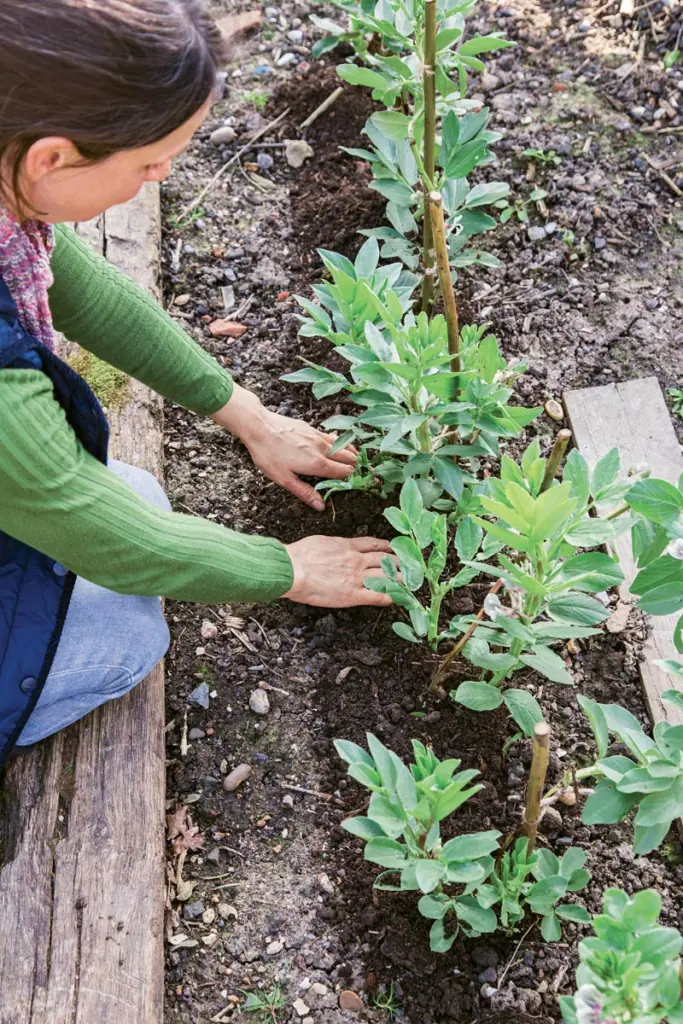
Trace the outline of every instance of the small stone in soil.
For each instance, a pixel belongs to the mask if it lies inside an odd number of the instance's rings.
[[[294,806],[294,800],[291,794],[286,794],[283,798],[282,803],[285,808],[292,809]]]
[[[275,956],[279,954],[283,950],[284,946],[284,940],[276,940],[268,944],[266,951],[267,955],[271,956]]]
[[[298,29],[294,29],[287,32],[287,37],[290,41],[296,45],[300,45],[303,41],[304,35],[302,30]]]
[[[189,740],[199,740],[204,738],[205,734],[204,730],[195,727],[190,730],[188,734]]]
[[[328,994],[328,990],[327,986],[319,982],[315,982],[311,987],[310,991],[314,994],[318,996],[324,996]]]
[[[205,909],[204,904],[200,901],[196,901],[188,904],[186,903],[183,907],[183,918],[186,920],[196,920],[202,917]]]
[[[208,862],[218,866],[220,863],[220,851],[219,847],[215,847],[207,853],[206,858]]]
[[[286,147],[285,152],[286,160],[289,166],[295,169],[300,168],[307,159],[313,156],[314,152],[312,147],[305,140],[285,140]]]
[[[339,1005],[341,1009],[356,1013],[361,1012],[364,1008],[364,1004],[360,997],[354,992],[349,990],[345,990],[340,993],[339,1000]]]
[[[238,323],[234,321],[222,319],[217,319],[209,325],[209,331],[215,337],[227,337],[237,339],[243,336],[246,332],[248,328],[243,324]]]
[[[208,619],[203,619],[201,627],[201,635],[203,640],[210,640],[216,637],[218,633],[218,629],[217,625]]]
[[[295,1011],[300,1017],[304,1017],[310,1012],[310,1008],[307,1005],[303,1000],[304,999],[299,998],[292,1004]]]
[[[544,227],[531,225],[527,230],[527,235],[530,241],[534,242],[543,241],[546,237],[546,232]]]
[[[272,169],[274,165],[273,157],[263,151],[257,154],[257,163],[260,169],[264,171],[268,171]]]
[[[471,957],[472,961],[478,966],[485,968],[490,966],[495,967],[499,964],[499,955],[493,947],[484,945],[478,945],[472,950]]]
[[[205,709],[209,709],[209,687],[207,683],[202,683],[190,693],[187,701]]]
[[[544,408],[547,415],[556,422],[562,422],[564,419],[564,412],[563,408],[559,402],[553,399],[549,399],[545,404]]]
[[[214,146],[218,147],[222,145],[227,144],[235,140],[236,134],[234,128],[227,126],[222,126],[211,132],[210,141]]]
[[[488,984],[483,984],[480,991],[482,998],[489,1000],[495,995],[498,990],[494,987]]]
[[[246,764],[241,764],[231,771],[226,777],[223,782],[224,789],[229,792],[234,791],[251,776],[252,770],[251,766]]]
[[[478,981],[481,983],[486,983],[495,984],[497,977],[497,971],[495,967],[487,967],[478,977]]]
[[[270,702],[267,694],[264,690],[258,689],[251,693],[249,700],[249,708],[255,713],[261,715],[267,715],[270,709]]]
[[[326,873],[320,873],[317,877],[318,884],[322,891],[329,895],[333,895],[335,891],[334,885]]]

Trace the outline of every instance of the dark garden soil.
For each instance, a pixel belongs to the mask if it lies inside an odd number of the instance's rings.
[[[325,612],[280,602],[269,606],[206,607],[169,604],[174,641],[168,661],[168,811],[185,804],[205,843],[184,860],[183,878],[196,884],[188,900],[169,903],[169,933],[187,938],[168,947],[166,1019],[170,1022],[244,1021],[259,1018],[240,1009],[244,991],[283,989],[278,1023],[334,1024],[391,1019],[381,1004],[393,985],[394,1021],[413,1024],[557,1021],[557,997],[572,984],[578,928],[567,924],[563,942],[547,946],[535,927],[508,937],[458,943],[448,955],[432,955],[414,897],[372,891],[374,870],[362,860],[361,843],[340,829],[341,819],[364,804],[364,791],[348,780],[331,742],[338,736],[361,742],[368,728],[404,757],[414,737],[480,771],[484,787],[448,825],[454,830],[513,829],[519,821],[529,749],[525,741],[503,750],[513,730],[505,714],[476,715],[427,694],[434,656],[402,642],[391,632],[391,614],[372,611]],[[503,266],[459,280],[465,318],[490,321],[508,355],[523,353],[531,368],[520,384],[521,401],[534,405],[576,387],[655,374],[666,389],[683,375],[682,207],[648,161],[664,164],[671,180],[683,187],[680,128],[683,108],[683,73],[664,74],[660,58],[683,29],[683,21],[652,7],[655,29],[639,64],[634,26],[614,19],[617,9],[544,0],[519,0],[507,7],[484,3],[474,30],[503,29],[520,44],[489,64],[487,77],[472,86],[493,107],[500,163],[481,173],[509,181],[518,199],[536,185],[547,189],[546,212],[531,211],[529,226],[513,221],[485,239]],[[332,66],[311,62],[307,4],[287,2],[266,10],[262,30],[243,50],[224,100],[165,188],[165,290],[170,312],[270,408],[319,423],[331,410],[311,402],[308,387],[283,384],[279,376],[299,366],[298,356],[330,361],[330,352],[317,339],[298,339],[293,291],[306,293],[321,273],[317,246],[354,253],[360,228],[382,224],[383,201],[369,188],[369,169],[337,148],[362,145],[359,132],[373,105],[365,92],[350,89],[303,134],[314,154],[298,171],[286,165],[283,140],[303,137],[296,127],[339,85]],[[287,542],[315,533],[390,535],[379,500],[366,495],[338,495],[323,516],[314,514],[258,475],[241,446],[212,424],[171,406],[166,425],[168,490],[176,508],[246,532],[273,535]],[[593,879],[583,902],[595,912],[604,886],[618,883],[631,892],[652,884],[662,893],[666,923],[683,920],[683,856],[674,833],[656,855],[633,859],[629,825],[585,828],[576,809],[563,807],[544,823],[544,842],[557,853],[574,841],[588,849]],[[618,701],[646,721],[637,668],[644,624],[635,614],[566,656],[580,691],[603,702]],[[550,777],[591,758],[593,742],[571,691],[530,674],[521,682],[535,691],[555,732]],[[258,128],[288,107],[289,116],[212,189],[193,224],[179,228],[178,212]],[[226,316],[249,328],[239,340],[212,338],[207,324]],[[461,612],[478,609],[486,585],[475,583],[458,597]],[[250,778],[228,793],[222,780],[237,765],[250,766]],[[528,147],[557,153],[559,164],[537,164],[520,154]],[[250,711],[249,697],[261,684],[270,702],[267,715]],[[208,135],[227,121],[236,140],[217,148]],[[341,989],[361,996],[360,1014],[339,1007]],[[532,428],[546,447],[557,425],[543,418]]]

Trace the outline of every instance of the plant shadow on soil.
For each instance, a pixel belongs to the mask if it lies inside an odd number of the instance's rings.
[[[548,947],[533,928],[517,953],[520,935],[457,942],[449,955],[429,954],[427,922],[417,912],[415,896],[372,892],[375,869],[362,860],[361,842],[339,829],[341,818],[364,803],[366,793],[347,781],[331,742],[338,737],[362,742],[368,728],[405,759],[412,736],[432,745],[440,757],[461,757],[464,767],[478,767],[484,788],[445,827],[459,833],[494,827],[506,833],[519,823],[529,751],[526,741],[515,745],[505,759],[502,747],[513,731],[504,713],[475,714],[426,695],[435,659],[423,650],[400,642],[390,629],[390,614],[362,611],[327,612],[281,603],[256,610],[232,608],[247,619],[241,639],[227,629],[207,648],[210,666],[196,652],[199,621],[211,611],[172,604],[176,641],[170,658],[169,717],[181,715],[196,679],[209,677],[229,698],[217,700],[208,714],[190,711],[190,725],[214,731],[194,744],[187,759],[170,767],[168,792],[203,794],[193,809],[211,847],[213,834],[240,852],[234,877],[248,879],[240,922],[223,946],[234,988],[253,960],[248,947],[262,946],[264,933],[285,935],[290,958],[279,976],[285,987],[307,973],[329,984],[365,990],[371,998],[393,981],[400,998],[401,1020],[414,1024],[449,1021],[512,1024],[559,1019],[555,992],[566,990],[573,974],[577,928],[568,924],[563,941]],[[379,500],[367,495],[335,495],[334,512],[318,518],[253,474],[237,445],[213,434],[198,438],[196,425],[175,409],[170,418],[169,482],[175,499],[191,500],[193,511],[249,532],[266,532],[288,542],[311,533],[390,535]],[[368,168],[338,151],[338,145],[361,146],[360,130],[373,106],[366,93],[347,88],[335,107],[307,131],[316,157],[289,179],[293,214],[285,235],[290,251],[283,259],[289,286],[305,290],[323,270],[314,248],[323,246],[352,256],[359,246],[357,228],[382,223],[384,200],[369,189]],[[334,410],[334,402],[321,403],[312,411],[304,391],[279,382],[279,375],[296,367],[298,355],[330,362],[329,348],[317,339],[298,339],[291,307],[276,302],[276,286],[260,289],[261,310],[248,335],[231,345],[229,361],[239,379],[259,386],[262,400],[272,408],[319,421]],[[630,826],[596,829],[583,826],[576,811],[564,807],[560,821],[549,822],[543,841],[560,854],[573,841],[588,848],[593,880],[585,896],[594,913],[606,885],[621,884],[632,890],[654,884],[662,892],[667,923],[681,922],[683,871],[661,853],[635,861],[629,849]],[[573,660],[573,673],[583,692],[599,701],[623,703],[646,722],[639,686],[637,656],[644,631],[634,615],[626,631],[587,642]],[[549,777],[554,780],[566,765],[587,762],[593,748],[590,730],[577,709],[575,690],[546,684],[529,672],[520,683],[534,685],[555,734]],[[338,85],[332,67],[294,75],[271,101],[272,114],[289,107],[291,125],[298,124]],[[178,950],[169,967],[170,984],[212,981],[211,967],[189,950]],[[249,693],[260,678],[287,691],[286,699],[273,694],[271,715],[257,723],[246,707]],[[227,753],[230,764],[251,763],[255,774],[243,792],[224,794],[217,766]],[[297,795],[293,811],[282,809],[283,780],[341,797],[345,806]],[[480,995],[482,971],[507,969],[506,986],[491,1004]],[[476,582],[456,596],[450,612],[478,609],[488,584]],[[200,445],[205,462],[189,472],[177,450]],[[249,895],[266,891],[284,912],[261,911]],[[300,881],[323,870],[334,882],[329,892]],[[314,1018],[332,1024],[357,1018],[328,1007]],[[273,246],[273,222],[262,219],[263,247]],[[196,878],[222,871],[205,863],[196,869]],[[274,970],[262,953],[264,982]],[[170,758],[177,756],[177,733],[171,733]],[[530,390],[543,394],[544,385],[534,377]],[[169,1014],[179,1012],[179,1003],[169,995]],[[369,1008],[370,1020],[387,1019]],[[283,878],[291,891],[278,891]]]

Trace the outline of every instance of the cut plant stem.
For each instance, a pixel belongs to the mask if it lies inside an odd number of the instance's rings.
[[[549,457],[547,462],[543,479],[540,489],[540,493],[544,493],[551,485],[557,474],[572,435],[568,429],[563,429],[558,432],[556,437]]]
[[[451,274],[441,193],[433,190],[429,195],[429,218],[431,222],[435,254],[444,305],[444,313],[447,324],[451,372],[461,373],[459,316]]]
[[[524,817],[522,825],[522,834],[528,838],[528,853],[532,852],[535,846],[538,826],[541,815],[541,801],[548,767],[551,729],[549,724],[545,722],[535,723],[534,729],[532,761],[528,785]]]
[[[472,636],[483,619],[485,614],[484,607],[482,607],[477,614],[475,619],[461,638],[441,662],[430,684],[430,690],[434,692],[439,689],[442,682],[446,676],[451,662],[459,655],[466,644]],[[500,577],[491,587],[487,596],[494,595],[502,588],[504,581]]]
[[[436,126],[436,86],[435,81],[436,59],[437,11],[437,0],[425,0],[425,26],[423,72],[424,117],[423,164],[425,194],[432,186],[435,170]],[[434,292],[434,252],[431,221],[425,195],[425,204],[423,224],[423,261],[425,272],[422,285],[421,304],[422,312],[430,313]]]

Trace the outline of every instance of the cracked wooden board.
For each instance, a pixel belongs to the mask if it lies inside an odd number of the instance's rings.
[[[105,705],[9,766],[0,795],[0,1024],[161,1024],[163,1017],[164,762],[164,685],[161,665],[139,686],[123,698]],[[78,228],[83,238],[156,296],[159,261],[160,223],[158,187],[151,186],[129,205],[111,210],[95,222]],[[162,476],[162,402],[142,385],[132,380],[125,409],[111,415],[111,455]]]
[[[601,456],[613,447],[618,447],[624,472],[637,465],[649,465],[652,475],[676,484],[683,470],[683,458],[660,386],[656,377],[636,379],[628,382],[565,392],[564,399],[575,443],[592,468]],[[666,721],[675,725],[683,725],[683,712],[663,702],[660,696],[664,690],[678,688],[676,680],[655,665],[656,660],[679,657],[673,643],[673,634],[678,615],[647,617],[651,630],[643,650],[644,659],[640,663],[640,672],[646,703],[653,722]],[[633,558],[629,533],[618,538],[615,545],[625,576],[625,582],[620,589],[621,600],[633,601],[627,589],[638,571]]]

